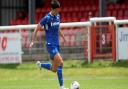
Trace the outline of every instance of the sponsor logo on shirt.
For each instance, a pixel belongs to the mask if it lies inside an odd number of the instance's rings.
[[[51,26],[54,26],[59,25],[59,22],[51,22]]]

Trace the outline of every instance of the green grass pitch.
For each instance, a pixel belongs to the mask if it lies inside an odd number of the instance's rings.
[[[66,87],[70,87],[71,82],[75,80],[79,82],[80,84],[80,89],[128,89],[128,62],[114,64],[110,62],[97,62],[93,64],[89,64],[85,63],[82,61],[66,61],[65,64],[63,72],[64,78],[65,79],[64,82]],[[20,65],[0,65],[0,89],[59,89],[59,86],[56,74],[49,71],[45,70],[44,69],[40,70],[36,67],[35,63],[24,63]]]

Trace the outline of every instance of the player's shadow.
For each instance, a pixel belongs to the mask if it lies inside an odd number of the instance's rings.
[[[0,68],[3,69],[13,69],[17,68],[20,64],[0,64]]]

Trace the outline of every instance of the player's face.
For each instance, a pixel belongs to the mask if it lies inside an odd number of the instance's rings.
[[[59,14],[60,8],[55,8],[57,9],[52,9],[54,15],[56,15],[58,12]]]
[[[55,10],[55,14],[59,13],[60,9],[61,8],[56,8]]]

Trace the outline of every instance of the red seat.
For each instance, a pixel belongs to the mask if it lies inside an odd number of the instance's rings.
[[[85,11],[85,6],[83,4],[80,8],[80,11]]]
[[[117,16],[117,11],[115,10],[112,11],[112,16],[118,17]]]
[[[88,11],[92,10],[91,9],[90,6],[86,6],[85,10]]]
[[[127,17],[128,15],[128,10],[125,10],[124,13],[124,17]]]
[[[12,20],[11,22],[10,20],[10,25],[16,25],[16,20]]]
[[[82,17],[82,13],[80,12],[78,13],[77,14],[77,18],[81,18]]]
[[[119,10],[120,9],[120,5],[118,4],[116,4],[115,7],[116,10]]]
[[[122,4],[120,7],[120,9],[125,10],[127,9],[127,4]]]
[[[88,12],[82,12],[83,18],[88,17]]]
[[[44,13],[46,13],[46,9],[45,8],[41,8],[41,12]]]
[[[68,11],[71,12],[75,11],[73,10],[75,9],[71,6],[72,7],[69,7]]]
[[[72,18],[73,23],[74,22],[78,22],[78,19],[76,18]]]
[[[109,9],[107,12],[107,16],[111,16],[111,11]]]
[[[87,17],[83,18],[80,18],[80,20],[81,22],[89,20],[86,18]]]
[[[110,5],[108,5],[108,9],[110,10],[114,10],[114,5],[112,4]]]
[[[18,25],[22,24],[22,20],[21,19],[17,19],[19,20],[16,20],[16,25]]]
[[[83,1],[81,0],[78,2],[77,0],[77,5],[80,6],[84,5],[83,4]]]
[[[125,18],[122,16],[119,16],[116,18],[120,20],[123,19]]]
[[[63,10],[63,12],[68,12],[68,8],[66,7],[64,7]]]
[[[124,19],[128,19],[128,16],[124,16]]]
[[[76,14],[78,13],[74,12],[72,14],[72,18],[76,18],[77,15]]]
[[[47,13],[48,12],[52,9],[48,7],[46,9]]]
[[[40,14],[42,10],[40,9],[42,8],[37,8],[36,10],[36,14]]]
[[[96,11],[97,9],[96,5],[93,5],[91,9],[93,10],[91,11]]]
[[[26,20],[22,20],[22,24],[24,25],[28,24],[28,20],[24,19]]]
[[[95,13],[95,17],[99,17],[99,12],[97,10]]]
[[[78,6],[75,6],[74,9],[75,13],[76,12],[80,10]]]
[[[124,15],[123,16],[123,12],[124,11],[120,10],[118,12],[118,17],[123,17]]]

